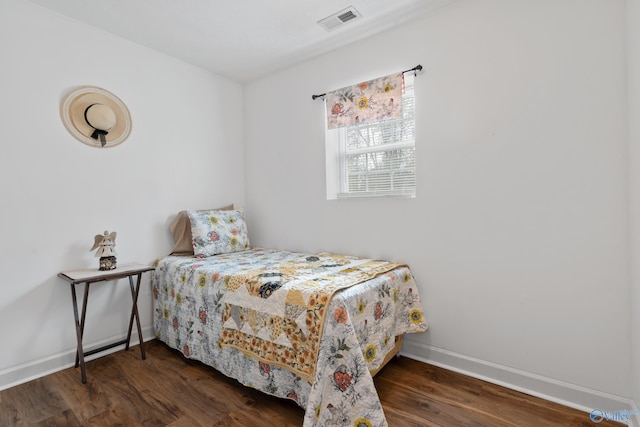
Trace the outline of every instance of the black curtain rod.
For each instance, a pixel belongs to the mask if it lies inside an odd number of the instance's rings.
[[[412,72],[413,70],[414,74],[416,74],[423,69],[422,65],[418,64],[418,65],[410,69],[406,70],[402,72],[403,74],[408,72]],[[312,100],[316,100],[318,98],[325,98],[323,97],[327,94],[325,93],[317,95],[312,95]]]

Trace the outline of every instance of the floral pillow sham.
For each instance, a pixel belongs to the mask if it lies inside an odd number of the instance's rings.
[[[242,251],[250,249],[250,244],[243,209],[224,211],[220,210],[198,211],[188,211],[193,239],[194,256],[198,257],[206,257],[221,254]]]

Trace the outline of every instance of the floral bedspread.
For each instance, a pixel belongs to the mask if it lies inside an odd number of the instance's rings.
[[[314,380],[308,381],[286,368],[251,357],[236,348],[223,345],[223,315],[226,295],[225,278],[271,268],[312,256],[321,259],[324,255],[310,255],[276,250],[255,248],[250,250],[201,259],[188,257],[168,256],[158,261],[152,280],[154,299],[154,325],[156,337],[190,358],[198,360],[241,382],[269,394],[294,400],[306,410],[304,426],[387,426],[386,420],[370,372],[382,364],[385,356],[394,346],[394,336],[406,333],[425,331],[427,326],[417,288],[408,267],[399,267],[381,274],[372,279],[336,292],[328,302]]]

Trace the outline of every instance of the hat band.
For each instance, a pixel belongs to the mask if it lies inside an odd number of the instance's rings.
[[[98,140],[99,138],[102,147],[106,146],[106,141],[105,137],[108,133],[108,131],[105,131],[94,128],[94,131],[91,136],[92,138]]]
[[[108,131],[96,128],[91,123],[88,119],[87,117],[87,113],[90,108],[97,104],[91,104],[85,109],[84,114],[85,121],[90,127],[94,129],[94,131],[91,136],[91,138],[98,140],[99,139],[102,147],[106,146],[106,141],[105,137],[108,133]]]

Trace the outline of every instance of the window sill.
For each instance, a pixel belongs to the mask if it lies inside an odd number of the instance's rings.
[[[338,193],[336,198],[337,200],[360,199],[368,199],[391,198],[415,198],[415,193],[389,192],[362,192],[358,193]]]

